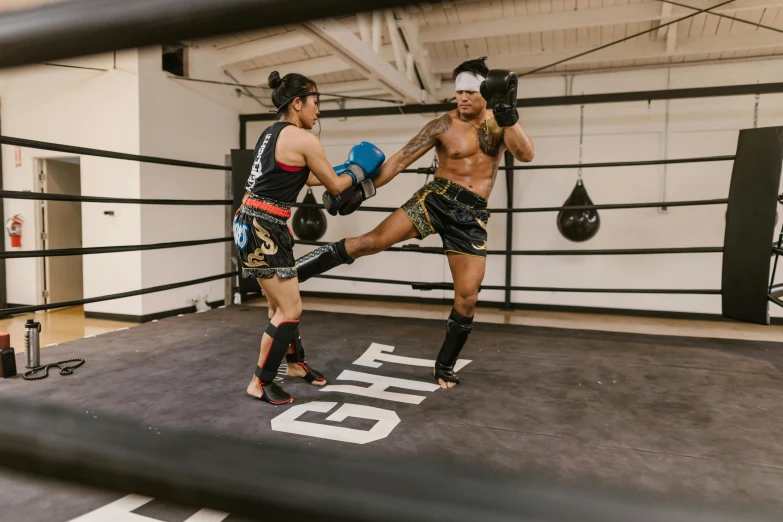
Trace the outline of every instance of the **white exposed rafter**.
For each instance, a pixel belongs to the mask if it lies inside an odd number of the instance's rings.
[[[326,83],[322,83],[318,85],[319,90],[330,93],[347,94],[358,92],[365,92],[375,90],[383,90],[383,88],[376,82],[368,80],[358,80],[358,81]]]
[[[410,16],[408,13],[401,9],[396,11],[398,18],[400,18],[399,25],[413,59],[415,66],[425,90],[429,95],[434,96],[441,85],[440,77],[436,77],[432,72],[432,65],[429,58],[428,50],[420,44],[419,37],[420,27]]]
[[[674,55],[676,50],[677,42],[678,27],[679,21],[668,26],[668,31],[666,37],[667,55]]]
[[[275,54],[312,44],[312,40],[305,34],[295,30],[276,35],[262,38],[220,49],[216,53],[218,66],[225,67],[252,59]],[[362,31],[362,17],[341,20],[340,24],[350,31],[356,33]],[[381,51],[385,56],[389,56],[393,52],[390,46],[382,46]],[[369,24],[365,29],[369,30]],[[367,37],[369,38],[369,31]]]
[[[387,61],[343,26],[334,18],[307,22],[301,25],[301,30],[313,39],[330,50],[334,55],[371,80],[378,82],[405,101],[415,103],[424,101],[425,92],[408,80],[405,74],[396,69]]]
[[[443,24],[423,26],[420,30],[419,43],[426,44],[459,40],[546,32],[551,31],[646,22],[658,22],[667,17],[663,14],[667,4],[662,8],[660,2],[643,2],[643,3],[529,15],[522,17],[495,19],[457,24]],[[714,11],[718,13],[727,13],[748,10],[783,6],[783,0],[737,0]],[[687,9],[669,4],[669,20],[693,13],[694,9]],[[716,4],[710,0],[689,0],[685,3],[699,9],[704,9]],[[659,30],[665,31],[666,27]]]
[[[306,36],[297,31],[293,31],[240,44],[220,50],[216,52],[219,67],[224,67],[262,56],[274,54],[301,47],[310,44],[311,40]]]
[[[357,13],[357,21],[359,29],[360,36],[362,41],[369,44],[371,41],[371,21],[366,13]]]
[[[677,42],[677,46],[670,56],[666,41],[651,41],[628,42],[577,58],[566,62],[572,65],[599,62],[660,58],[675,56],[772,48],[780,45],[780,36],[776,33],[763,31],[684,38]],[[589,47],[563,50],[528,53],[505,54],[490,56],[488,63],[492,68],[498,68],[521,71],[544,66],[557,61],[565,59],[590,49]],[[458,60],[438,60],[432,64],[435,73],[446,74],[452,70]]]
[[[533,14],[522,17],[497,19],[457,24],[431,25],[420,27],[419,42],[424,44],[474,38],[544,32],[557,30],[658,20],[661,13],[659,3],[648,3],[616,6],[605,8],[584,9],[544,14]]]
[[[395,64],[398,71],[405,73],[406,61],[403,54],[403,44],[400,38],[396,21],[391,10],[385,10],[383,14],[386,22],[395,60]]]
[[[660,23],[665,24],[671,20],[671,15],[673,7],[673,4],[666,2],[661,2],[661,8]],[[670,29],[670,25],[665,27],[660,27],[657,32],[657,39],[663,39],[664,36],[666,36]]]
[[[276,71],[280,72],[281,76],[291,72],[296,72],[308,76],[313,76],[335,72],[349,70],[354,67],[337,56],[326,56],[302,61],[259,68],[244,71],[244,75],[250,83],[266,83],[269,75],[272,71]]]

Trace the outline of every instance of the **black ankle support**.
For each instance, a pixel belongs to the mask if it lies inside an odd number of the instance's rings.
[[[340,265],[345,264],[352,264],[354,260],[348,255],[345,246],[345,238],[341,241],[322,246],[316,249],[296,260],[296,265],[299,281],[303,282],[316,275],[319,275]]]
[[[472,330],[473,317],[464,317],[453,309],[447,322],[446,335],[437,359],[437,363],[445,369],[452,370],[456,361]]]
[[[271,323],[267,326],[266,334],[272,337],[273,341],[262,366],[256,370],[256,376],[260,379],[263,384],[267,384],[272,383],[277,374],[278,369],[287,351],[293,340],[294,335],[298,328],[299,321],[283,321],[276,327]]]

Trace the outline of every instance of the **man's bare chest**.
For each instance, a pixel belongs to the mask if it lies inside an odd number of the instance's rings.
[[[441,137],[440,144],[446,156],[451,159],[464,159],[477,156],[484,156],[492,162],[499,155],[503,142],[503,130],[498,127],[494,119],[490,119],[477,129],[473,126],[469,127],[465,126],[453,127]]]

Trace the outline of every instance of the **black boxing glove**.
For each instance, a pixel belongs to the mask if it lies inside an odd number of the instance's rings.
[[[333,195],[328,192],[324,192],[323,197],[323,201],[325,208],[330,215],[348,215],[352,213],[360,206],[363,201],[372,197],[376,194],[376,189],[372,179],[365,179],[360,183],[345,190],[339,194]]]
[[[505,70],[490,70],[485,79],[481,84],[480,89],[481,96],[486,100],[488,105],[493,111],[495,119],[500,127],[510,127],[517,123],[519,116],[516,108],[518,79],[515,73]]]

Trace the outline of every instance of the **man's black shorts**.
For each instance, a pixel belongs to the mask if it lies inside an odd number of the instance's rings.
[[[420,240],[435,232],[441,236],[445,253],[451,252],[486,258],[487,240],[487,224],[489,217],[486,200],[470,191],[450,181],[438,178],[425,186],[401,207],[418,230]]]

